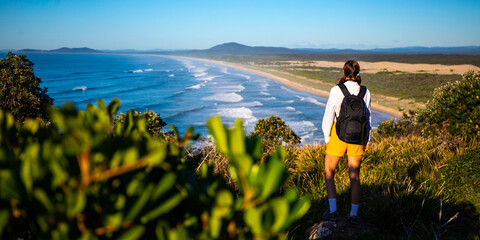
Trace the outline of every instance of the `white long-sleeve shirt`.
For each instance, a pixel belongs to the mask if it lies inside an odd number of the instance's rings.
[[[338,86],[334,86],[331,90],[329,96],[322,124],[322,130],[324,134],[325,142],[328,143],[330,139],[330,136],[335,117],[339,115],[340,110],[341,106],[344,96],[341,90]],[[371,134],[371,96],[368,88],[363,99],[366,105],[367,111],[368,127],[367,129],[369,133],[368,142],[370,142]],[[353,81],[346,81],[344,84],[348,90],[352,95],[358,95],[360,89],[360,85]]]

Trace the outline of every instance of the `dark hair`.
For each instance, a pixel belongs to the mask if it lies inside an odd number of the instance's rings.
[[[341,78],[339,83],[345,83],[347,80],[347,78],[352,78],[359,84],[361,84],[361,78],[359,74],[360,70],[360,67],[357,61],[353,60],[348,60],[344,65],[343,70],[344,76]]]

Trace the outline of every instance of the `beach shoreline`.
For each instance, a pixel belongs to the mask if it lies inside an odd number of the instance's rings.
[[[196,60],[207,62],[214,64],[232,68],[242,71],[248,72],[256,75],[268,78],[281,84],[285,87],[295,91],[311,94],[316,96],[328,98],[329,96],[329,91],[322,90],[307,86],[280,76],[267,72],[261,69],[255,68],[254,66],[250,66],[234,63],[228,62],[209,59],[181,56],[172,56],[175,57]],[[374,110],[388,114],[394,117],[400,118],[403,114],[399,110],[378,104],[380,103],[372,102],[371,105]],[[164,55],[167,57],[173,57],[170,55]]]

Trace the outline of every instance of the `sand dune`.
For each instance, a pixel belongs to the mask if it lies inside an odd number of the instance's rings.
[[[421,73],[446,74],[462,74],[470,70],[474,70],[479,71],[480,67],[468,64],[456,65],[428,64],[411,64],[407,63],[387,62],[369,62],[359,61],[361,68],[361,72],[368,73],[375,73],[383,71],[395,72],[396,71],[411,73]],[[320,61],[281,61],[287,66],[309,66],[313,67],[338,68],[343,68],[344,62]]]

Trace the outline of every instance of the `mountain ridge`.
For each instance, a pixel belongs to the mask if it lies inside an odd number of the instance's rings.
[[[332,48],[328,49],[316,48],[293,48],[277,47],[255,46],[249,46],[234,42],[230,42],[217,45],[205,50],[194,50],[188,51],[193,54],[214,54],[225,55],[230,54],[234,55],[267,54],[309,54],[313,53],[340,54],[414,54],[449,54],[472,55],[480,55],[480,46],[449,47],[432,47],[414,46],[408,47],[386,48],[378,48],[361,50],[357,49],[342,49]]]
[[[84,53],[102,53],[102,52],[97,50],[85,47],[77,48],[73,48],[63,47],[58,49],[50,50],[30,49],[22,49],[15,52],[18,53],[73,53],[77,54]]]
[[[97,50],[86,47],[76,48],[72,48],[64,47],[52,50],[30,49],[23,49],[15,51],[17,53],[96,53],[126,53],[130,52],[137,53],[165,53],[170,54],[174,52],[190,53],[194,55],[243,55],[294,54],[309,54],[313,53],[326,54],[414,54],[449,54],[472,55],[480,55],[480,46],[445,47],[428,47],[418,46],[387,48],[378,48],[361,50],[357,49],[319,48],[294,48],[244,45],[236,42],[230,42],[219,44],[207,49],[187,50],[189,49],[175,50],[158,49],[146,50],[125,49],[115,50]]]

